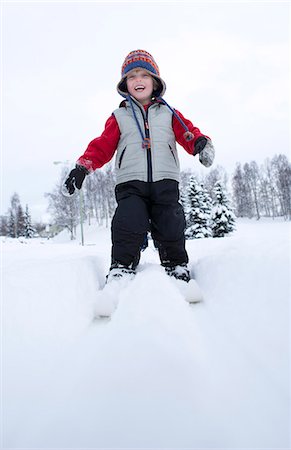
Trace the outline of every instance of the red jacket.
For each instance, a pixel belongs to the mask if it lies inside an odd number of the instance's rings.
[[[81,165],[87,168],[90,172],[94,171],[98,168],[100,168],[112,159],[117,148],[120,137],[120,131],[114,115],[112,114],[106,122],[104,130],[100,137],[93,139],[89,144],[83,155],[78,159],[77,164]],[[185,118],[183,116],[179,111],[175,110],[178,115],[187,126],[189,130],[194,135],[194,139],[190,141],[186,141],[184,137],[185,130],[177,118],[173,114],[173,120],[172,125],[176,140],[189,154],[194,155],[194,146],[197,139],[202,136],[208,137],[201,133],[199,129],[192,124],[192,122]],[[149,105],[146,105],[145,108],[146,110]]]

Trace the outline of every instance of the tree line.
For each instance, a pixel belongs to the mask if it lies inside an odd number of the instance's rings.
[[[291,220],[291,165],[285,155],[279,154],[270,159],[266,159],[264,163],[260,166],[254,161],[243,165],[237,164],[232,180],[233,198],[237,217],[255,217],[259,220],[261,216],[276,218],[282,216],[287,220]]]
[[[68,171],[67,166],[63,170],[59,180],[52,192],[46,194],[49,204],[49,210],[54,220],[54,225],[58,231],[65,228],[69,231],[72,240],[75,237],[77,225],[80,223],[80,219],[85,220],[90,224],[93,219],[100,226],[109,226],[116,208],[115,193],[115,175],[112,164],[108,164],[104,170],[98,170],[88,176],[83,185],[81,192],[74,196],[70,197],[63,196],[61,192],[61,187]],[[187,225],[187,231],[186,236],[189,238],[206,237],[207,234],[203,228],[202,223],[198,223],[202,213],[208,218],[205,220],[209,229],[209,235],[216,237],[225,235],[233,229],[231,225],[224,224],[222,228],[218,231],[214,230],[213,222],[222,222],[227,217],[229,222],[229,214],[233,215],[225,185],[227,181],[227,177],[225,172],[222,168],[218,168],[208,175],[205,181],[206,187],[204,188],[198,183],[196,175],[189,171],[181,173],[181,201],[185,209]],[[209,211],[204,210],[205,206],[203,196],[207,195],[207,188],[212,194],[212,199],[209,194]],[[214,211],[214,207],[218,208],[218,202],[224,213],[215,216]],[[222,190],[221,198],[218,198],[217,189]],[[193,220],[195,223],[196,232],[193,231],[194,227]],[[192,226],[192,232],[189,231]]]
[[[191,227],[193,232],[193,222],[198,223],[198,217],[201,217],[201,210],[207,206],[208,210],[204,213],[209,216],[207,220],[210,235],[215,234],[213,227],[213,210],[215,203],[218,210],[225,209],[236,217],[243,217],[260,219],[262,217],[282,217],[286,220],[291,220],[291,165],[285,155],[279,154],[270,159],[266,159],[260,166],[256,161],[237,164],[231,178],[223,167],[218,166],[210,170],[205,175],[200,175],[190,170],[182,171],[180,184],[181,202],[183,203],[187,220],[187,229]],[[68,229],[73,240],[80,220],[86,221],[90,224],[93,220],[100,226],[109,226],[116,207],[114,191],[115,187],[115,176],[112,163],[108,163],[104,169],[98,170],[87,177],[80,194],[71,198],[64,197],[61,192],[61,186],[69,167],[64,167],[61,175],[52,192],[44,194],[48,201],[48,209],[52,218],[51,233],[55,234],[64,229]],[[6,215],[1,217],[1,235],[16,237],[22,236],[29,237],[39,233],[41,227],[46,227],[42,224],[32,224],[30,213],[27,205],[23,209],[17,193],[11,197],[11,205]],[[222,190],[221,196],[227,204],[218,207],[217,182]],[[194,211],[200,208],[200,214],[194,219]],[[189,200],[189,190],[192,192],[193,199]],[[189,229],[186,233],[190,239],[191,233]],[[202,196],[206,196],[202,202]]]
[[[234,172],[230,178],[223,167],[217,167],[209,171],[207,175],[203,177],[196,176],[197,180],[203,184],[214,201],[215,195],[214,185],[217,181],[221,181],[227,192],[232,203],[234,212],[237,217],[256,218],[267,217],[272,218],[281,217],[287,220],[291,220],[291,165],[286,155],[279,154],[270,159],[268,158],[260,165],[255,161],[243,163],[237,163]],[[187,187],[191,173],[184,173],[181,182],[182,193]]]
[[[45,194],[49,204],[48,209],[52,216],[54,221],[55,230],[67,229],[70,233],[71,239],[75,239],[76,229],[81,220],[87,220],[90,225],[93,219],[100,226],[104,226],[108,227],[113,216],[116,206],[114,190],[115,188],[115,176],[112,164],[108,164],[105,169],[96,171],[86,178],[81,191],[76,196],[68,197],[63,196],[61,192],[61,187],[64,179],[68,172],[68,168],[65,167],[58,182],[52,192]]]
[[[24,209],[21,204],[19,195],[15,193],[11,196],[10,207],[6,215],[0,217],[0,236],[8,236],[14,238],[24,237],[27,238],[31,238],[41,231],[42,227],[39,226],[39,224],[33,224],[32,222],[31,215],[27,203]]]

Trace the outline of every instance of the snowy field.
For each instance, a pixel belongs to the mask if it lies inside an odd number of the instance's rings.
[[[109,265],[110,251],[110,234],[108,229],[86,228],[84,248],[77,241],[71,242],[66,232],[50,241],[42,240],[19,241],[2,238],[3,265],[2,326],[2,408],[3,448],[63,449],[67,448],[94,449],[195,449],[218,448],[223,449],[290,448],[289,340],[290,258],[290,224],[282,221],[238,221],[237,231],[228,238],[187,241],[191,269],[206,295],[203,303],[191,306],[186,303],[159,266],[157,254],[151,246],[143,253],[138,275],[125,289],[117,293],[119,305],[111,321],[93,321],[96,293],[103,282]]]

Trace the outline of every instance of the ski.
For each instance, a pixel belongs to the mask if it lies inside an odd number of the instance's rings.
[[[177,286],[185,301],[191,304],[199,303],[203,301],[203,293],[200,287],[195,279],[190,279],[190,281],[188,282],[176,279],[173,277],[171,277],[172,282]]]
[[[126,276],[114,279],[113,279],[97,292],[96,303],[94,318],[97,319],[109,319],[116,309],[119,302],[119,298],[120,294],[128,285],[131,282],[132,278],[131,276]]]

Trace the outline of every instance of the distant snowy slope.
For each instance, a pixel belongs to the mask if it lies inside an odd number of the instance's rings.
[[[97,290],[103,283],[110,259],[110,230],[85,227],[85,246],[81,247],[77,241],[70,242],[66,232],[52,241],[20,243],[10,240],[3,243],[3,413],[4,447],[65,448],[178,448],[289,448],[289,315],[290,277],[289,224],[285,222],[256,221],[238,221],[238,231],[228,238],[186,241],[193,271],[205,294],[205,303],[189,306],[159,265],[157,252],[151,247],[144,252],[136,278],[117,294],[119,303],[111,321],[93,321]]]

